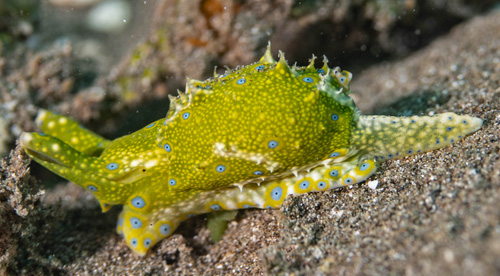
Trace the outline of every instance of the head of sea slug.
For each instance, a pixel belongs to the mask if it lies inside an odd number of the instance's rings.
[[[146,160],[142,154],[151,155],[140,150],[139,146],[130,145],[126,147],[123,142],[124,137],[114,140],[100,155],[94,156],[78,150],[58,137],[43,133],[25,132],[21,135],[20,142],[25,151],[31,158],[58,175],[79,185],[93,193],[100,202],[103,212],[108,211],[112,205],[123,204],[127,201],[134,187],[146,181],[157,161],[150,159],[146,162],[141,161]]]

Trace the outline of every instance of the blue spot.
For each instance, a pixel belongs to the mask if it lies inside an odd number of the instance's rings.
[[[255,68],[257,71],[263,70],[265,67],[264,65],[260,65]]]
[[[263,175],[263,171],[255,171],[254,174],[256,175],[260,175],[258,176]]]
[[[38,135],[43,136],[47,136],[47,134],[40,132],[38,132]]]
[[[97,187],[93,185],[90,185],[86,187],[89,189],[89,190],[94,192],[98,191],[98,188]]]
[[[245,83],[246,83],[246,79],[244,78],[240,78],[242,79],[238,79],[236,83],[239,85],[241,85]]]
[[[220,205],[218,204],[213,204],[208,207],[212,210],[217,211],[222,209]]]
[[[167,152],[171,152],[171,146],[167,143],[166,144],[165,143],[163,147]]]
[[[390,159],[394,157],[394,155],[390,153],[389,155],[388,153],[388,158]]]
[[[109,170],[115,170],[120,166],[116,163],[110,163],[105,167]]]
[[[335,177],[339,176],[339,172],[338,169],[333,169],[335,170],[330,171],[329,175],[332,177]]]
[[[188,119],[190,115],[190,113],[186,112],[185,114],[184,112],[182,116],[184,120]]]
[[[454,139],[450,139],[450,142],[453,143],[454,143],[455,140]]]
[[[318,69],[317,72],[321,74],[325,73],[325,70],[323,69]]]
[[[412,154],[413,152],[412,148],[411,150],[410,148],[407,152],[407,154]]]
[[[133,247],[137,247],[138,243],[138,240],[136,238],[132,238],[130,242]]]
[[[453,120],[453,119],[450,115],[448,118],[449,120]]]
[[[327,187],[327,183],[324,181],[319,181],[317,184],[317,188],[323,190],[321,189],[325,189]]]
[[[146,238],[143,243],[143,244],[145,248],[149,248],[150,247],[152,243],[152,239],[150,238]]]
[[[439,138],[435,140],[437,141],[434,143],[439,144],[440,144],[440,142]]]
[[[303,181],[299,184],[299,188],[303,190],[305,190],[310,186],[310,182],[306,180],[304,181]]]
[[[370,166],[370,164],[368,163],[364,163],[359,167],[360,171],[364,171],[368,169]]]
[[[171,186],[175,186],[176,184],[176,180],[172,178],[169,180],[169,185]]]
[[[416,121],[412,119],[411,122],[411,124],[414,124]]]
[[[268,147],[271,149],[273,149],[277,147],[278,146],[278,142],[274,140],[272,140],[268,142]]]
[[[123,222],[124,220],[122,217],[119,221],[119,225],[122,226],[123,226]]]
[[[339,120],[339,118],[338,114],[332,114],[331,117],[332,120],[335,121]]]
[[[464,124],[468,124],[468,121],[464,120],[461,122]]]
[[[304,77],[302,80],[307,83],[313,83],[314,81],[314,79],[310,77]]]
[[[145,201],[142,197],[138,196],[137,196],[131,200],[132,207],[133,206],[137,208],[142,208],[146,205]]]
[[[166,224],[162,224],[159,228],[160,233],[164,236],[166,236],[170,234],[171,233],[171,229],[170,225]]]
[[[393,121],[390,123],[395,124],[396,124],[396,121]]]
[[[344,76],[341,76],[339,79],[340,83],[343,84],[345,83],[346,79]]]
[[[273,190],[271,192],[271,198],[276,201],[279,201],[281,198],[283,194],[283,190],[282,188],[278,186],[278,187],[273,188]]]
[[[220,173],[224,172],[226,168],[224,165],[219,165],[216,167],[216,171]]]
[[[243,208],[248,209],[248,208],[252,208],[255,207],[249,204],[245,204],[244,203]]]
[[[152,123],[145,128],[149,128],[148,129],[153,127],[156,123]]]
[[[454,128],[452,127],[447,127],[446,130],[448,131],[450,131]]]
[[[326,188],[326,182],[324,181],[319,181],[317,185],[318,189],[322,190]]]
[[[344,183],[345,185],[349,185],[354,184],[354,181],[352,177],[348,177],[344,179]]]
[[[328,156],[331,158],[336,157],[338,157],[340,156],[340,153],[338,152],[334,152]]]
[[[137,229],[142,227],[142,221],[139,219],[135,217],[132,217],[131,219],[130,217],[130,221],[132,228]]]

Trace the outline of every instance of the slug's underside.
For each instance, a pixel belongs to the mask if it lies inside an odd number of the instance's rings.
[[[348,95],[351,76],[349,72],[328,68],[326,59],[322,68],[314,68],[314,60],[306,67],[288,66],[282,54],[279,61],[273,60],[269,49],[260,61],[205,81],[187,80],[186,91],[173,98],[166,119],[160,119],[129,135],[110,141],[82,128],[71,119],[45,111],[40,112],[37,123],[44,133],[24,133],[21,142],[28,155],[47,168],[91,191],[99,200],[104,211],[115,205],[124,205],[117,228],[132,250],[143,256],[151,246],[171,234],[181,221],[191,216],[213,211],[249,208],[275,208],[281,205],[287,195],[326,190],[362,182],[374,173],[380,161],[419,153],[448,145],[481,128],[482,120],[472,117],[447,113],[429,117],[414,117],[362,116]]]

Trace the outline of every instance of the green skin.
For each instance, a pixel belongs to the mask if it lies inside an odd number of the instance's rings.
[[[23,133],[21,143],[30,157],[55,173],[91,191],[101,203],[104,212],[114,205],[124,205],[117,228],[134,252],[142,256],[155,244],[172,233],[181,221],[193,215],[222,210],[233,210],[245,208],[276,208],[282,204],[287,195],[325,190],[363,182],[376,171],[377,163],[387,159],[398,158],[446,146],[479,129],[483,121],[477,118],[447,113],[434,116],[415,117],[362,116],[348,95],[351,76],[349,72],[328,68],[326,59],[321,69],[314,68],[314,57],[308,67],[289,67],[281,53],[279,62],[274,60],[269,48],[260,61],[203,82],[188,79],[185,92],[172,99],[166,119],[160,119],[133,133],[111,141],[82,128],[71,119],[42,110],[36,121],[44,133]]]

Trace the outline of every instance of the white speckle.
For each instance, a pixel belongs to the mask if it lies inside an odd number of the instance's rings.
[[[28,133],[26,133],[26,132],[22,134],[21,138],[21,142],[23,146],[29,144],[32,140],[33,139],[32,134]]]
[[[369,188],[374,189],[376,189],[378,187],[379,181],[377,180],[372,180],[374,181],[369,181],[367,184]]]
[[[51,129],[54,128],[55,124],[52,120],[51,122],[49,122],[47,126],[49,126],[47,127]]]
[[[225,150],[225,146],[224,144],[220,142],[216,142],[214,145],[215,150],[220,152],[224,152]]]
[[[146,161],[145,168],[150,168],[156,165],[157,165],[158,161],[159,160],[151,160],[147,162]]]
[[[143,160],[133,160],[130,164],[131,167],[135,167],[139,165],[142,161]]]
[[[56,152],[60,150],[60,146],[57,144],[52,144],[52,150]]]
[[[62,124],[66,124],[67,123],[67,119],[63,117],[59,119],[59,123]]]

